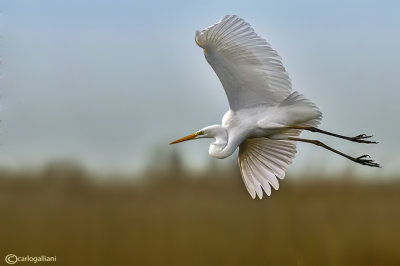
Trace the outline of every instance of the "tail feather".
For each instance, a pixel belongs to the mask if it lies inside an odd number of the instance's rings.
[[[289,114],[287,115],[288,119],[287,124],[289,125],[291,124],[299,126],[309,126],[315,127],[320,124],[322,117],[322,113],[314,103],[309,100],[303,95],[295,91],[288,96],[283,102],[278,106],[282,108]]]

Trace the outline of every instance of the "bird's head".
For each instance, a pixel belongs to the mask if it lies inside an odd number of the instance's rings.
[[[169,144],[174,144],[189,140],[204,138],[215,138],[217,141],[221,139],[226,140],[227,140],[227,132],[225,128],[219,125],[212,125],[214,126],[209,126],[202,129],[192,134],[191,134],[179,139],[172,142]]]

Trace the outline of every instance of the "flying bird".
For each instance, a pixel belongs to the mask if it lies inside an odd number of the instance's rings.
[[[212,138],[216,140],[210,144],[209,153],[212,157],[222,159],[228,157],[238,148],[238,162],[242,177],[248,191],[253,199],[257,196],[261,199],[264,193],[270,197],[272,188],[278,191],[279,185],[278,179],[282,179],[296,152],[296,142],[303,142],[310,143],[324,148],[357,163],[373,167],[381,167],[366,155],[353,157],[334,149],[318,140],[299,138],[300,133],[304,130],[328,135],[359,143],[378,143],[367,139],[372,137],[364,134],[353,137],[349,137],[322,130],[317,127],[323,116],[317,106],[297,91],[292,91],[291,82],[279,55],[273,50],[268,42],[256,34],[252,27],[242,19],[235,15],[227,15],[219,22],[201,31],[196,31],[195,38],[197,45],[203,49],[206,60],[211,66],[220,80],[228,98],[229,106],[228,112],[223,116],[222,125],[211,125],[170,143],[173,144],[189,140],[204,138]]]

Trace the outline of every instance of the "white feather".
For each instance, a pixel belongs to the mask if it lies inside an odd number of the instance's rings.
[[[288,166],[291,163],[296,152],[296,143],[282,140],[273,140],[265,138],[251,138],[253,139],[248,139],[240,145],[238,160],[244,182],[250,194],[254,199],[256,194],[260,197],[261,186],[269,197],[271,190],[269,184],[277,191],[279,188],[279,183],[277,178],[283,179]]]
[[[288,136],[298,136],[302,130],[287,128],[291,126],[314,126],[318,124],[322,116],[316,105],[297,92],[292,92],[291,82],[278,54],[266,41],[256,34],[250,25],[242,19],[234,15],[228,15],[217,23],[201,31],[196,32],[195,40],[198,45],[203,48],[206,59],[218,76],[224,88],[229,102],[230,108],[223,118],[222,125],[214,125],[206,127],[196,133],[178,140],[173,143],[195,138],[212,138],[216,140],[210,145],[209,154],[214,157],[221,159],[228,157],[239,147],[238,161],[242,176],[247,189],[252,198],[258,197],[262,198],[264,193],[271,196],[272,188],[279,190],[279,179],[283,179],[286,171],[296,152],[296,143],[288,140]]]
[[[287,73],[276,51],[271,48],[270,44],[256,34],[251,26],[242,19],[234,15],[229,15],[224,17],[221,21],[201,31],[197,31],[195,39],[197,44],[204,49],[205,57],[218,76],[226,92],[231,110],[237,110],[255,106],[259,104],[265,104],[273,106],[279,104],[290,95],[291,89],[291,83]]]

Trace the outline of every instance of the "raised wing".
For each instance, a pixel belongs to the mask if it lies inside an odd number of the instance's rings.
[[[281,140],[271,140],[267,138],[255,138],[253,139],[248,139],[239,146],[239,150],[238,161],[242,176],[244,182],[248,191],[253,198],[257,196],[261,199],[263,196],[263,189],[269,197],[271,194],[271,186],[276,190],[278,190],[279,186],[278,178],[283,179],[287,168],[292,161],[296,151],[296,142]]]
[[[283,101],[290,93],[291,89],[291,82],[279,56],[276,51],[271,48],[270,44],[256,34],[249,24],[242,19],[234,15],[229,15],[224,17],[221,21],[201,31],[196,32],[195,40],[198,45],[204,49],[205,57],[218,76],[226,92],[231,110],[236,110],[261,104],[270,105],[277,105]]]

